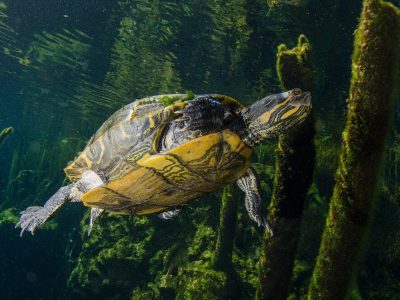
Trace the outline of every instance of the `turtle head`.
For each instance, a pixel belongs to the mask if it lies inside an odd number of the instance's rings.
[[[246,125],[247,136],[243,139],[249,146],[254,146],[267,138],[278,135],[282,133],[305,120],[311,110],[311,96],[309,92],[304,92],[300,89],[298,88],[285,92],[268,96],[262,99],[257,101],[249,107],[242,110],[241,114]]]

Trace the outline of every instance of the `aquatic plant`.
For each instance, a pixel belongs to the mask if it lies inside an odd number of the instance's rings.
[[[10,20],[6,12],[8,7],[5,2],[1,1],[0,4],[0,56],[2,60],[2,66],[0,69],[0,76],[13,76],[15,73],[16,66],[19,63],[23,65],[26,62],[23,56],[23,51],[19,48],[17,38],[18,34],[14,28],[14,24]]]
[[[30,96],[30,101],[25,104],[25,110],[29,110],[30,114],[41,114],[44,109],[48,109],[40,106],[32,110],[30,103],[31,102],[37,103],[37,99],[46,98],[46,104],[51,107],[52,111],[61,113],[65,116],[71,117],[68,112],[68,108],[76,107],[76,112],[83,117],[87,114],[89,109],[93,108],[94,102],[93,97],[87,97],[85,100],[75,97],[83,92],[81,87],[90,79],[89,63],[91,46],[90,44],[91,38],[86,34],[79,30],[72,30],[64,29],[60,32],[56,33],[50,33],[45,31],[34,35],[34,39],[30,44],[26,54],[27,59],[30,61],[29,65],[22,75],[22,79],[31,82],[30,86],[25,87],[24,92]],[[95,105],[101,105],[101,102]]]
[[[378,0],[364,0],[359,26],[356,32],[352,65],[352,75],[349,99],[346,129],[343,134],[343,143],[333,196],[331,202],[325,230],[323,236],[319,254],[313,274],[308,293],[308,299],[343,299],[348,295],[351,284],[357,270],[361,248],[365,242],[368,226],[371,220],[376,202],[377,180],[382,159],[383,149],[391,118],[393,93],[395,89],[398,56],[399,26],[399,10],[392,5],[386,2]]]
[[[0,212],[0,227],[4,224],[16,224],[18,221],[19,217],[17,212],[16,209],[10,208]]]
[[[9,135],[13,133],[13,128],[11,127],[7,127],[9,128],[6,128],[0,131],[0,147],[1,147],[5,140]]]
[[[267,0],[268,5],[274,7],[274,6],[285,5],[301,6],[305,5],[308,1],[309,0]]]
[[[142,0],[134,2],[126,0],[122,0],[118,2],[123,12],[123,16],[119,24],[119,29],[118,36],[113,46],[109,71],[107,72],[103,86],[107,89],[112,91],[117,99],[125,99],[140,98],[148,95],[168,93],[173,93],[180,90],[180,79],[175,69],[176,57],[172,52],[168,50],[170,44],[174,41],[179,23],[172,15],[177,11],[177,4],[172,1],[154,2],[142,1]]]
[[[291,276],[295,253],[298,245],[302,213],[308,190],[312,182],[315,160],[314,131],[313,117],[309,116],[303,124],[285,134],[280,136],[276,152],[276,159],[274,185],[268,218],[274,230],[274,236],[266,235],[264,241],[263,255],[260,261],[260,278],[259,295],[260,299],[286,299],[287,290]],[[288,50],[285,45],[279,45],[277,59],[277,73],[283,89],[301,88],[305,91],[313,91],[312,70],[310,59],[310,53],[311,47],[306,37],[302,34],[298,39],[297,47]]]

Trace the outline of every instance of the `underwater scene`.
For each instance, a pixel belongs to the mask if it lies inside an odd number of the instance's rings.
[[[400,116],[399,87],[400,1],[358,0],[0,0],[0,299],[267,299],[354,300],[367,299],[400,300]]]

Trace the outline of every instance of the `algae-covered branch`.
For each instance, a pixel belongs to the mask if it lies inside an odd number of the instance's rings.
[[[364,0],[359,27],[356,31],[352,65],[352,76],[348,104],[347,124],[343,136],[343,142],[334,191],[330,206],[326,227],[324,232],[319,254],[309,289],[308,299],[344,299],[349,291],[349,287],[356,272],[361,250],[364,244],[376,201],[377,182],[386,138],[392,116],[392,103],[395,86],[398,57],[399,27],[399,10],[389,3],[378,0]]]
[[[259,293],[261,299],[286,299],[287,290],[292,272],[294,258],[298,243],[300,230],[299,230],[306,194],[312,182],[315,160],[314,131],[313,117],[309,116],[300,126],[280,136],[276,153],[275,177],[273,194],[268,217],[275,231],[275,236],[266,235],[264,242],[263,256],[260,262],[260,288]],[[309,57],[310,45],[305,36],[301,35],[298,40],[298,44],[295,48],[288,50],[285,45],[279,45],[277,59],[277,70],[281,85],[284,90],[295,88],[300,88],[306,91],[313,90],[312,69]]]

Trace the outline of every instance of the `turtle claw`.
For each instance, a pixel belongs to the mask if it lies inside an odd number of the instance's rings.
[[[38,227],[44,223],[47,219],[47,215],[46,211],[44,207],[38,206],[31,206],[33,207],[29,207],[25,210],[20,213],[21,215],[19,222],[17,223],[15,227],[20,227],[21,231],[20,235],[22,238],[22,236],[25,231],[29,231],[33,235]]]
[[[271,236],[272,237],[274,235],[272,227],[269,223],[265,218],[262,218],[262,225]]]
[[[268,222],[266,218],[262,217],[258,214],[257,215],[249,214],[250,217],[253,221],[257,223],[258,227],[262,226],[263,227],[265,228],[268,233],[272,236],[273,236],[273,232],[272,227],[269,222]]]
[[[91,211],[90,221],[88,227],[88,235],[89,237],[92,231],[93,227],[93,226],[96,220],[104,211],[104,209],[94,208],[92,208]]]
[[[177,115],[182,115],[183,114],[183,110],[177,110],[179,111],[174,111],[174,113],[177,117]]]
[[[171,210],[165,211],[156,215],[161,219],[165,220],[169,220],[173,219],[177,217],[181,211],[181,209],[175,209]]]
[[[186,121],[187,123],[190,119],[190,118],[186,116],[183,116],[175,120],[176,123],[183,122],[185,123],[186,126]]]

